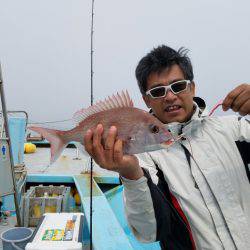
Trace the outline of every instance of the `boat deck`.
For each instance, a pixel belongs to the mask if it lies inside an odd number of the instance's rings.
[[[42,147],[43,148],[37,148],[36,152],[32,154],[25,154],[24,159],[25,165],[27,169],[29,175],[38,174],[71,175],[75,175],[87,173],[90,171],[90,158],[80,154],[79,157],[75,148],[66,148],[63,152],[59,159],[54,163],[50,166],[50,149]],[[95,175],[106,176],[118,177],[117,173],[103,169],[94,163],[93,168]]]
[[[38,147],[35,153],[29,154],[24,154],[24,160],[25,166],[27,170],[27,181],[36,182],[36,181],[42,183],[48,181],[49,183],[51,179],[58,183],[65,183],[71,177],[73,180],[74,176],[89,175],[90,167],[90,158],[82,155],[78,155],[75,148],[66,148],[60,157],[56,162],[51,165],[49,164],[50,160],[50,148],[42,147]],[[118,174],[101,168],[97,164],[93,163],[93,174],[95,177],[112,178],[118,179]],[[16,216],[12,216],[8,217],[4,224],[2,221],[0,224],[0,234],[4,231],[15,226],[16,224]],[[0,239],[0,250],[2,250],[2,243]]]

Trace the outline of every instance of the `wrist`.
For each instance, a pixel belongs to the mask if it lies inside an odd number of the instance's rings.
[[[141,177],[145,175],[144,174],[140,166],[138,165],[135,169],[135,167],[132,169],[125,168],[124,170],[120,171],[119,172],[120,176],[130,180],[137,180],[141,178]]]

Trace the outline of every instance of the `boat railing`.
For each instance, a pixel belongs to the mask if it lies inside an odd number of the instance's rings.
[[[26,122],[25,123],[25,133],[27,129],[28,119],[28,113],[26,111],[22,110],[16,110],[14,111],[7,111],[8,118],[9,117],[24,117]],[[3,112],[0,112],[0,138],[6,137],[5,136],[4,125]]]

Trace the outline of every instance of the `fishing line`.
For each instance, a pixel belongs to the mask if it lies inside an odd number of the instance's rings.
[[[53,121],[46,121],[42,122],[34,121],[31,120],[27,123],[30,124],[42,124],[55,123],[59,123],[63,122],[72,121],[71,117],[70,119],[59,120]]]
[[[91,107],[93,104],[93,73],[94,75],[93,68],[93,42],[94,24],[94,0],[92,0],[91,11],[91,32],[90,36],[91,40],[90,48],[91,47],[90,55],[91,65],[90,71],[91,75],[90,82],[91,80]],[[91,156],[90,177],[90,250],[92,250],[92,230],[92,213],[93,195],[93,159]]]

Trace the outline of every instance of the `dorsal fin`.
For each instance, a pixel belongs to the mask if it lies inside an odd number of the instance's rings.
[[[73,120],[78,124],[89,116],[102,111],[116,108],[125,107],[134,107],[133,102],[128,93],[126,89],[125,93],[123,90],[120,95],[118,92],[116,95],[112,95],[112,97],[109,97],[104,100],[105,101],[100,101],[95,104],[92,106],[90,106],[87,108],[82,109],[76,112],[73,116]]]

